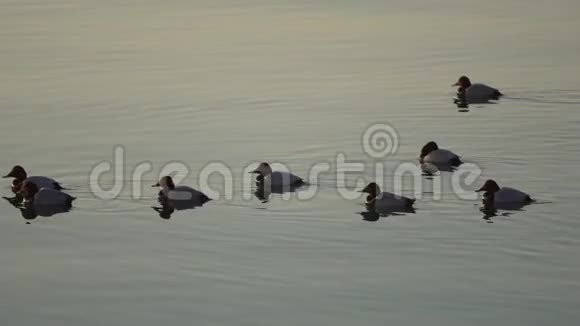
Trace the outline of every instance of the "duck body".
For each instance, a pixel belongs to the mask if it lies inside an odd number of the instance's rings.
[[[493,194],[493,201],[495,205],[512,204],[528,204],[532,202],[531,197],[526,193],[516,189],[508,187],[503,187],[498,191]]]
[[[430,163],[436,165],[450,165],[457,166],[461,164],[462,162],[459,156],[449,150],[443,149],[439,149],[432,152],[423,158],[423,162]]]
[[[445,167],[455,167],[460,165],[463,163],[458,155],[449,150],[439,148],[436,142],[430,141],[422,148],[419,159],[421,163],[430,163],[443,170],[449,170]]]
[[[60,184],[60,183],[53,179],[48,177],[40,176],[31,176],[24,180],[25,181],[29,181],[34,183],[40,188],[58,190],[62,190],[63,188]]]
[[[476,191],[480,192],[484,192],[483,197],[483,206],[498,209],[518,209],[526,205],[530,204],[534,201],[529,194],[511,187],[501,187],[493,180],[487,180],[481,188]]]
[[[164,205],[168,205],[175,209],[187,209],[201,206],[212,199],[200,191],[187,186],[176,186],[170,176],[165,176],[153,187],[160,187],[159,195],[158,201]]]
[[[305,185],[305,181],[300,177],[289,172],[283,171],[273,171],[268,163],[263,162],[254,170],[249,172],[252,174],[257,174],[256,181],[257,187],[263,188],[267,186],[272,193],[281,193],[294,190],[300,186]]]
[[[160,195],[161,195],[172,201],[185,201],[198,202],[202,204],[209,201],[209,197],[208,197],[203,193],[190,187],[186,186],[177,186],[172,189],[164,189],[160,190]]]
[[[368,200],[367,201],[366,205],[373,206],[374,204],[374,208],[379,211],[389,211],[393,212],[400,211],[407,211],[413,208],[413,205],[416,199],[413,199],[387,192],[381,192],[376,198]]]
[[[303,179],[291,173],[282,171],[273,171],[271,175],[268,177],[270,182],[272,186],[281,186],[285,185],[296,186],[304,184],[304,183]]]
[[[488,102],[492,100],[498,100],[503,94],[497,89],[488,85],[480,83],[476,83],[472,84],[469,78],[465,76],[461,76],[458,80],[453,86],[459,86],[458,91],[458,97],[467,102],[468,103],[484,103]]]
[[[503,94],[498,90],[494,88],[487,85],[478,83],[479,84],[473,84],[465,90],[465,100],[469,103],[483,103],[488,102],[491,100],[498,100]]]

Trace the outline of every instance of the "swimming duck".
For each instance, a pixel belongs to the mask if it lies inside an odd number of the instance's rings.
[[[368,194],[365,204],[370,210],[385,211],[394,212],[401,211],[405,212],[412,211],[415,199],[413,199],[387,192],[382,192],[379,186],[375,183],[371,182],[363,189],[360,192]]]
[[[420,163],[429,163],[434,165],[440,168],[445,166],[454,167],[461,165],[463,163],[458,155],[448,150],[439,148],[436,142],[430,141],[421,149],[420,158]]]
[[[208,198],[204,193],[187,186],[175,186],[173,179],[169,176],[163,176],[157,184],[153,185],[153,187],[161,187],[159,194],[160,199],[167,200],[174,206],[179,206],[173,208],[179,209],[192,208],[196,206],[200,206],[212,199]]]
[[[484,185],[475,192],[484,192],[483,199],[484,206],[508,209],[517,209],[533,202],[533,199],[528,194],[516,189],[507,187],[501,187],[493,180],[490,179],[485,181]]]
[[[461,76],[456,83],[451,86],[459,86],[458,91],[458,97],[469,103],[483,103],[488,102],[491,100],[498,100],[503,94],[498,90],[492,87],[479,83],[472,84],[470,80],[467,76]]]
[[[58,190],[62,190],[63,188],[60,183],[50,178],[43,176],[32,176],[28,177],[27,173],[23,167],[19,165],[17,165],[12,168],[11,172],[2,177],[7,178],[11,177],[14,178],[12,185],[12,191],[15,193],[19,192],[24,182],[25,181],[29,181],[34,183],[39,189],[44,188]]]
[[[34,205],[34,207],[70,207],[76,198],[63,192],[54,189],[46,188],[39,188],[36,183],[26,179],[22,184],[21,188],[19,192],[23,197],[25,205]]]
[[[263,161],[255,170],[248,172],[258,174],[256,181],[259,183],[269,182],[273,187],[297,187],[305,184],[303,179],[291,173],[282,171],[273,171],[269,164]]]

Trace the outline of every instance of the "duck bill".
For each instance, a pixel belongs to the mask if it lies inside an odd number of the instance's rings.
[[[160,187],[160,184],[158,183],[151,186],[152,187]]]
[[[259,171],[258,170],[254,170],[247,173],[252,174],[259,173]]]
[[[480,189],[475,190],[475,192],[481,192],[485,191],[485,187],[481,187]]]
[[[452,87],[459,86],[460,86],[459,82],[457,82],[451,85]]]
[[[1,177],[3,178],[8,178],[13,177],[12,173],[10,173],[8,174]]]

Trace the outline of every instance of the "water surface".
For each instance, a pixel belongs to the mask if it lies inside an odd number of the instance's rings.
[[[71,213],[36,219],[27,225],[17,209],[0,201],[0,290],[0,320],[3,324],[82,325],[234,325],[322,325],[383,324],[488,325],[493,324],[572,325],[580,318],[579,253],[580,226],[577,217],[580,80],[578,1],[490,1],[474,3],[454,0],[423,1],[245,1],[126,1],[122,5],[108,1],[0,1],[0,170],[20,163],[32,174],[49,175],[63,182],[78,199]],[[399,136],[398,152],[386,158],[385,191],[393,188],[392,168],[404,162],[415,163],[420,148],[431,139],[484,169],[478,184],[489,177],[526,191],[548,204],[527,206],[524,210],[484,221],[477,201],[460,200],[446,185],[441,200],[434,200],[427,188],[417,203],[417,213],[383,218],[372,224],[362,220],[362,198],[347,201],[338,195],[336,173],[321,174],[318,193],[312,201],[272,199],[268,203],[241,198],[243,170],[249,163],[263,161],[285,163],[298,175],[306,175],[313,163],[333,162],[338,153],[368,166],[366,172],[347,176],[351,185],[359,177],[372,181],[374,160],[364,153],[360,139],[366,127],[379,121],[395,126]],[[192,170],[185,183],[198,186],[198,172],[210,162],[223,162],[233,169],[235,194],[234,200],[216,200],[199,209],[174,213],[169,220],[161,219],[153,209],[156,192],[147,185],[156,181],[160,169],[169,161],[185,162]],[[112,157],[116,145],[124,147],[126,157],[125,188],[116,200],[102,200],[91,194],[88,180],[91,167]],[[454,90],[448,86],[462,74],[500,88],[507,96],[496,105],[476,105],[461,113],[452,103]],[[144,176],[141,199],[132,199],[131,175],[134,165],[149,161],[155,169]],[[10,195],[9,180],[3,180],[2,195]],[[450,174],[438,176],[448,186]],[[212,186],[219,187],[222,181],[213,177]]]

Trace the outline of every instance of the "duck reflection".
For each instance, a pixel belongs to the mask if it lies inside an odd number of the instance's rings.
[[[523,211],[522,207],[518,208],[513,207],[515,208],[509,212],[505,212],[499,213],[499,210],[493,205],[485,204],[479,208],[480,212],[484,213],[482,218],[489,223],[493,223],[493,218],[499,216],[504,217],[508,217],[513,214],[514,211]]]
[[[254,195],[263,203],[267,203],[271,198],[272,194],[281,194],[295,192],[305,184],[288,185],[290,184],[273,184],[266,179],[259,175],[258,175],[255,181],[255,188]]]
[[[175,211],[176,210],[173,206],[169,204],[169,200],[165,197],[161,195],[158,199],[158,201],[161,206],[159,207],[152,206],[151,208],[158,213],[160,218],[165,219],[170,219],[172,215]]]
[[[24,219],[28,221],[36,219],[38,216],[45,217],[49,217],[53,216],[57,214],[66,213],[72,210],[72,205],[68,204],[58,205],[41,205],[37,204],[33,201],[24,201],[22,194],[18,194],[13,197],[2,197],[10,203],[14,207],[20,211],[21,215]]]
[[[460,88],[457,93],[456,95],[457,97],[453,99],[454,104],[457,106],[459,112],[469,112],[469,105],[466,98],[466,94],[465,89],[461,88]]]
[[[211,199],[203,201],[181,200],[170,199],[165,196],[161,195],[156,199],[161,206],[152,206],[151,208],[159,214],[162,219],[170,219],[172,215],[176,211],[186,210],[190,209],[194,209],[202,206]]]
[[[524,211],[523,207],[528,204],[509,202],[511,203],[494,202],[493,197],[487,196],[489,195],[484,195],[482,201],[482,206],[480,206],[480,210],[483,214],[483,219],[492,224],[492,218],[499,216],[507,217],[518,211]]]
[[[11,197],[9,197],[3,196],[2,198],[9,202],[12,206],[18,207],[21,205],[22,205],[24,199],[22,194],[18,193],[16,193],[15,196]]]
[[[364,221],[373,222],[379,221],[380,217],[385,218],[393,216],[404,216],[408,213],[414,214],[415,210],[412,208],[410,208],[405,211],[399,211],[383,209],[378,209],[370,205],[365,205],[367,210],[359,213]]]
[[[256,186],[256,190],[255,188],[254,195],[263,203],[267,203],[270,199],[272,193],[270,188],[269,187],[267,188],[262,184],[257,183]]]
[[[378,212],[374,211],[365,211],[358,213],[364,218],[361,218],[365,221],[371,222],[375,222],[379,220],[381,216]]]
[[[26,203],[21,209],[20,207],[21,213],[23,218],[28,219],[34,219],[38,216],[45,217],[49,217],[57,214],[66,213],[72,210],[72,206],[44,206],[34,205],[31,203]]]

